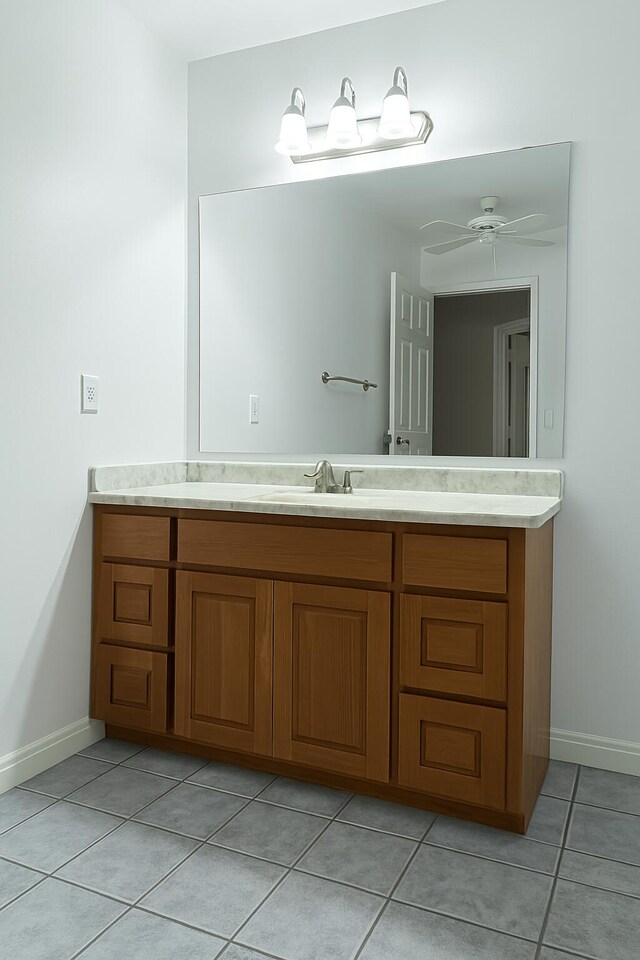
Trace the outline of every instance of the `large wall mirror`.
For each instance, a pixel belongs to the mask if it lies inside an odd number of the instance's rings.
[[[299,453],[554,458],[562,455],[566,310],[567,230],[570,144],[564,143],[407,167],[200,197],[200,447],[205,452],[270,455]]]

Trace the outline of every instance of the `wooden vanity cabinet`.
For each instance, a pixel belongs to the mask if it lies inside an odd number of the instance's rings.
[[[552,522],[532,530],[273,516],[101,505],[95,508],[94,611],[92,716],[105,720],[109,734],[340,787],[518,831],[526,830],[548,764],[551,608]]]

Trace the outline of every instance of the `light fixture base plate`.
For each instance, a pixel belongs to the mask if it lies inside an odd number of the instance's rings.
[[[420,111],[412,111],[411,118],[414,128],[414,133],[411,137],[389,140],[379,136],[378,131],[379,117],[358,120],[358,128],[362,141],[359,145],[345,149],[327,148],[325,144],[327,125],[308,128],[308,133],[312,151],[303,155],[293,155],[289,158],[294,164],[327,159],[336,159],[344,157],[425,144],[433,129],[433,123],[428,114]]]

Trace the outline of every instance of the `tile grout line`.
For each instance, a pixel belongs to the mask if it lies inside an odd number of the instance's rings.
[[[537,949],[535,955],[535,960],[539,960],[541,956],[544,945],[544,940],[551,912],[557,886],[564,851],[566,847],[566,843],[573,816],[574,804],[578,789],[582,767],[578,764],[575,779],[571,795],[569,813],[563,832],[559,855],[555,871],[554,872],[552,885],[540,932],[537,943]]]
[[[203,841],[195,838],[184,838],[195,840],[197,845],[170,870],[165,874],[154,884],[146,890],[132,903],[127,903],[127,901],[117,901],[127,905],[127,908],[93,938],[81,948],[81,950],[73,955],[69,960],[76,960],[98,940],[112,927],[130,913],[136,908],[143,910],[144,912],[168,921],[176,923],[184,927],[206,933],[210,936],[214,936],[226,942],[217,955],[218,956],[222,951],[226,949],[229,943],[229,938],[216,934],[211,933],[211,931],[185,923],[172,917],[169,917],[163,914],[157,913],[144,907],[140,906],[142,900],[160,886],[166,880],[171,876],[202,848],[203,848],[208,841],[217,831],[221,829],[242,812],[254,798],[239,797],[248,801],[237,811],[228,818],[213,831]],[[85,887],[78,883],[61,878],[55,878],[62,881],[97,894],[103,896],[110,896],[107,894],[101,893],[90,888]],[[133,816],[137,816],[146,809],[160,797],[157,797],[128,818],[126,818],[126,822],[140,822],[131,820]],[[188,782],[186,777],[176,783],[174,787],[162,794],[161,797],[166,796],[183,783]],[[271,784],[275,778],[275,775],[259,792],[256,797]],[[182,834],[174,834],[180,836],[186,836]],[[146,826],[154,826],[147,824],[142,824]],[[85,848],[81,853],[87,852]],[[206,761],[203,766],[207,765],[208,761]],[[186,775],[191,777],[193,773]],[[233,796],[240,796],[234,793]],[[117,765],[122,765],[123,761]],[[168,833],[173,831],[164,831]],[[111,899],[117,899],[112,896]],[[118,826],[123,826],[123,823]],[[114,831],[119,828],[114,828]],[[201,767],[197,769],[203,769]]]
[[[80,950],[73,954],[70,958],[70,960],[75,960],[80,957],[84,953],[106,933],[114,926],[120,921],[124,919],[134,908],[140,900],[155,888],[156,884],[147,891],[140,896],[134,903],[126,905],[126,902],[127,901],[117,901],[123,903],[126,907],[113,921],[106,926],[94,937],[82,946]],[[176,864],[173,869],[162,878],[163,880],[176,870],[191,856],[203,845],[200,843],[185,857]],[[132,821],[132,817],[137,815],[142,812],[159,798],[159,796],[141,808],[132,815],[124,819],[124,822],[138,822],[136,821]],[[65,882],[66,882],[76,886],[82,889],[87,889],[91,891],[89,892],[97,893],[97,891],[90,890],[90,888],[84,887],[79,884],[73,884],[73,881],[69,881],[62,878],[55,878]],[[160,796],[165,796],[182,783],[183,783],[185,778],[181,779],[175,784],[176,785]],[[127,757],[114,766],[122,766],[124,760],[131,759],[131,757]],[[124,825],[124,823],[122,823],[112,831],[109,833],[115,832],[115,830]],[[151,749],[149,748],[144,748],[137,753],[145,752],[145,749]],[[226,949],[226,945],[221,948],[220,953]],[[86,852],[90,848],[88,847],[80,853]],[[97,894],[103,896],[109,896],[103,893]],[[133,754],[130,756],[136,756],[139,754]],[[128,769],[136,769],[134,768],[125,768]],[[193,839],[192,837],[187,839]],[[61,867],[57,868],[61,870]],[[108,834],[104,836],[111,835]],[[72,861],[67,861],[68,863]],[[80,856],[81,854],[76,855]]]
[[[13,897],[1,906],[0,907],[0,913],[6,908],[13,904],[23,896],[42,884],[45,880],[49,878],[48,875],[42,875],[32,886]],[[23,866],[21,863],[16,865]],[[8,862],[14,863],[14,861],[10,861]]]
[[[434,815],[433,819],[426,829],[421,838],[417,840],[415,849],[397,878],[385,900],[381,908],[370,927],[355,954],[353,960],[357,960],[361,955],[378,924],[381,919],[386,912],[392,900],[393,895],[419,852],[426,838],[438,819],[439,815]]]
[[[384,898],[385,902],[362,943],[359,948],[354,960],[359,956],[367,941],[385,912],[392,898],[404,875],[409,868],[412,862],[424,843],[428,845],[427,836],[438,819],[438,815],[434,816],[434,819],[420,839],[413,838],[409,838],[399,834],[390,834],[385,831],[364,827],[364,829],[369,829],[387,836],[413,840],[416,844],[416,848],[406,864],[391,891],[386,897],[378,892],[367,890],[354,884],[350,884],[333,878],[327,878],[305,871],[296,869],[301,860],[313,845],[318,841],[334,822],[340,823],[348,826],[363,827],[359,824],[353,824],[348,821],[338,820],[339,816],[346,807],[354,795],[350,794],[341,806],[331,818],[327,818],[327,824],[318,836],[311,841],[300,854],[294,863],[289,867],[243,851],[228,847],[224,847],[211,842],[212,838],[247,807],[251,802],[256,801],[265,803],[295,812],[299,812],[309,815],[315,816],[319,819],[325,819],[321,814],[309,814],[309,811],[302,811],[294,807],[285,807],[284,805],[274,804],[267,800],[261,799],[261,794],[279,777],[275,776],[253,797],[247,798],[237,794],[231,794],[247,800],[246,804],[222,824],[221,824],[185,858],[144,894],[122,914],[120,915],[114,923],[126,915],[130,910],[139,905],[140,901],[160,885],[176,870],[181,866],[200,849],[206,844],[223,849],[230,850],[239,854],[245,856],[285,868],[285,874],[256,907],[241,925],[228,942],[227,946],[236,942],[237,935],[252,918],[277,889],[287,878],[294,871],[323,880],[353,889],[371,896],[375,896]],[[427,913],[444,917],[473,926],[503,935],[510,936],[523,942],[531,943],[536,942],[523,937],[516,936],[508,934],[493,927],[487,926],[439,911],[434,910],[420,905],[406,904]],[[209,931],[203,928],[190,925],[173,918],[169,918],[146,907],[139,907],[144,911],[156,916],[176,922],[191,929],[194,929],[224,939],[220,934],[213,934]],[[549,876],[538,871],[534,871],[529,868],[512,865],[517,869],[524,869],[538,874],[544,876]],[[569,815],[563,832],[566,833],[570,819]],[[136,816],[151,804],[148,804],[134,815]],[[477,856],[478,859],[491,859],[471,854],[467,854],[471,856]],[[561,850],[557,845],[547,843],[546,846],[554,846]],[[191,785],[200,786],[207,786],[201,784],[194,783]],[[211,787],[207,789],[217,790],[219,788]],[[396,902],[404,904],[404,901],[392,901]],[[167,793],[161,796],[165,796],[172,791],[167,791]],[[185,778],[182,782],[190,782]],[[569,805],[571,810],[572,803],[570,800]],[[228,791],[217,791],[226,793]],[[183,834],[176,834],[182,836],[186,836]],[[87,949],[88,945],[82,948]],[[101,936],[104,931],[97,936]],[[491,861],[494,862],[503,862],[501,861]],[[461,852],[453,850],[452,852]],[[268,953],[264,956],[270,956]],[[74,884],[80,886],[80,884]]]
[[[310,849],[324,834],[336,820],[337,816],[343,811],[354,795],[349,793],[343,804],[327,822],[322,831],[309,843],[295,860],[293,864],[284,870],[286,871],[281,878],[244,920],[231,937],[230,943],[237,943],[242,946],[236,939],[243,929],[267,901],[292,873],[297,865]]]
[[[131,910],[135,904],[128,906],[127,901],[106,893],[98,891],[68,879],[56,875],[58,871],[79,857],[101,841],[114,833],[128,822],[139,822],[132,819],[142,812],[160,797],[157,797],[150,801],[134,813],[128,816],[124,816],[117,814],[84,804],[80,804],[75,801],[68,800],[72,793],[86,785],[94,782],[113,770],[117,766],[122,766],[125,761],[139,754],[133,754],[117,763],[113,763],[110,761],[99,761],[109,763],[111,770],[107,770],[80,787],[77,787],[68,794],[57,798],[52,798],[54,802],[32,816],[10,828],[6,833],[13,828],[21,825],[39,814],[44,812],[64,802],[69,802],[90,810],[107,815],[117,817],[121,822],[117,824],[110,830],[89,844],[76,854],[56,867],[53,871],[44,872],[44,876],[38,882],[3,906],[0,910],[2,910],[30,892],[42,883],[47,879],[53,879],[87,891],[125,905],[129,908],[124,911],[110,924],[106,927],[93,939],[82,947],[82,951],[86,950],[90,944],[91,944],[108,929]],[[163,779],[170,779],[174,781],[174,785],[163,794],[159,796],[166,796],[179,786],[184,780],[178,780],[166,777]],[[9,861],[15,863],[28,869],[36,869],[19,862],[20,861]],[[137,753],[141,753],[150,748],[144,748]],[[176,866],[180,866],[189,855],[185,858]],[[200,843],[191,853],[195,853],[195,849],[199,849]],[[185,837],[185,839],[197,839],[193,838]],[[127,767],[124,769],[137,769]],[[72,756],[77,756],[82,754],[75,754]],[[89,757],[85,759],[97,759]],[[180,834],[174,834],[180,836],[185,836]],[[150,826],[147,823],[142,825]],[[74,957],[79,956],[78,952]],[[138,771],[142,773],[148,771]],[[37,791],[28,791],[35,793]],[[168,833],[173,831],[164,831]],[[51,795],[44,795],[49,797]]]
[[[383,897],[385,902],[379,912],[372,924],[363,941],[357,951],[355,957],[359,957],[361,953],[377,925],[385,913],[392,898],[403,878],[420,849],[423,843],[433,846],[440,846],[436,844],[430,844],[427,838],[432,828],[438,820],[438,816],[435,816],[432,822],[422,836],[421,840],[415,840],[415,838],[407,838],[400,834],[395,834],[362,824],[352,823],[350,821],[338,820],[338,818],[354,796],[349,793],[341,807],[330,817],[325,817],[321,814],[314,813],[310,814],[320,819],[326,819],[326,824],[321,832],[309,842],[303,851],[301,852],[292,865],[287,868],[285,864],[274,864],[277,866],[286,868],[282,877],[268,893],[240,926],[231,939],[217,934],[213,934],[209,931],[166,916],[162,914],[153,914],[153,911],[143,907],[139,907],[146,912],[157,916],[191,929],[197,930],[208,934],[226,942],[222,947],[218,956],[222,956],[228,949],[231,943],[236,941],[237,936],[245,926],[257,912],[294,870],[299,873],[309,876],[314,876],[320,879],[324,879],[365,893],[371,896]],[[171,834],[185,838],[197,842],[197,846],[181,860],[165,875],[161,879],[138,898],[134,903],[127,905],[127,908],[110,924],[106,927],[94,938],[82,947],[80,951],[73,956],[72,960],[74,960],[82,954],[112,926],[127,915],[132,910],[139,905],[142,900],[165,881],[199,850],[213,839],[217,833],[230,823],[237,816],[249,806],[254,801],[284,809],[309,815],[309,811],[299,809],[295,807],[291,807],[262,798],[261,794],[279,778],[276,774],[268,781],[256,795],[252,797],[248,797],[215,787],[211,787],[206,784],[200,784],[189,779],[196,774],[207,765],[209,761],[204,761],[200,767],[181,778],[170,777],[166,775],[153,773],[153,771],[144,770],[131,766],[125,766],[126,761],[147,751],[143,748],[136,753],[131,755],[116,763],[109,761],[99,760],[109,765],[112,770],[117,766],[123,766],[127,769],[156,776],[164,779],[174,781],[173,786],[164,793],[150,801],[137,811],[127,817],[123,817],[117,814],[113,814],[109,811],[104,811],[86,804],[78,804],[89,809],[93,809],[97,812],[110,814],[119,818],[122,821],[114,827],[103,836],[94,841],[73,857],[55,869],[59,870],[87,851],[93,846],[128,822],[138,823],[162,830]],[[316,874],[312,874],[297,868],[300,862],[309,851],[312,846],[317,843],[334,822],[382,833],[383,835],[400,838],[413,840],[416,844],[416,848],[402,870],[390,893],[386,897],[374,891],[365,890],[361,887],[329,878],[324,878],[320,877]],[[133,820],[159,799],[168,795],[182,783],[187,783],[191,785],[213,790],[219,793],[235,796],[245,801],[241,808],[216,827],[217,828],[202,841],[199,838],[189,837],[185,834],[154,824],[145,824],[145,821]],[[558,861],[553,875],[554,879],[541,933],[539,938],[536,956],[538,956],[542,948],[542,943],[550,912],[556,885],[558,879],[562,854],[567,847],[566,846],[569,829],[575,805],[577,802],[575,798],[577,793],[580,777],[581,765],[578,765],[575,782],[572,791],[572,795],[569,801],[569,814],[563,830],[563,837],[560,845]],[[18,826],[27,822],[40,814],[62,802],[79,803],[68,799],[75,790],[65,796],[59,797],[53,797],[48,794],[41,794],[37,791],[30,790],[27,788],[17,787],[23,789],[27,792],[48,797],[52,802],[42,810],[40,810],[4,831],[3,835]],[[49,877],[54,877],[56,870],[49,873],[45,873],[35,884],[22,894],[20,894],[4,905],[2,909],[14,903],[23,896],[33,890]],[[414,906],[414,909],[419,909],[425,912],[447,917],[451,917],[451,915],[420,906]],[[485,927],[481,924],[476,924],[458,917],[452,917],[452,919],[493,931],[493,927]],[[66,882],[85,890],[91,890],[91,888],[84,887],[80,884],[72,881],[68,881],[61,877],[55,877],[62,882]],[[240,851],[234,851],[244,856],[248,856],[266,862],[273,863],[275,862]],[[527,870],[545,876],[549,876],[549,874],[545,874],[540,871],[514,864],[516,868]],[[126,900],[124,903],[117,898],[106,894],[94,891],[100,895],[119,903],[126,905]],[[106,775],[110,770],[106,770],[83,785],[84,786],[97,780]],[[493,860],[491,858],[476,854],[471,853],[466,855],[474,856],[480,859]],[[278,960],[275,956],[258,949],[258,952],[266,957],[270,956]],[[630,894],[621,894],[632,899],[639,899]],[[517,937],[516,939],[531,943],[531,941],[525,938]],[[607,810],[611,809],[614,812],[625,812],[623,811],[617,811],[612,808],[597,808]],[[24,864],[4,858],[19,865],[24,867]],[[553,799],[566,800],[567,798],[558,797]],[[546,844],[557,848],[558,844]],[[494,931],[496,932],[504,935],[504,931]],[[90,757],[86,759],[101,759],[94,757]],[[225,847],[223,849],[233,850],[233,848]],[[597,805],[591,804],[585,804],[594,807]],[[611,861],[616,862],[624,863],[624,861]],[[537,841],[541,843],[546,843],[545,841]],[[466,852],[453,850],[453,852]],[[504,861],[491,861],[500,863]],[[593,889],[606,889],[597,887]],[[582,884],[585,886],[591,886],[588,884]],[[552,795],[542,794],[551,797]],[[212,846],[219,846],[213,843]],[[77,755],[84,756],[82,753]],[[75,789],[81,789],[81,786]],[[610,891],[615,893],[618,891]],[[404,901],[396,901],[401,903]]]
[[[489,862],[499,864],[521,870],[541,876],[553,876],[553,872],[543,870],[502,859],[498,859],[494,856],[490,856],[444,845],[444,844],[427,840],[422,842],[427,847],[444,850],[463,856],[467,856]],[[546,844],[546,846],[552,847],[557,851],[562,849],[559,844]]]

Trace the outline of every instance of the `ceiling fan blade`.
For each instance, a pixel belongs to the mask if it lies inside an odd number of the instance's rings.
[[[432,221],[420,227],[421,235],[420,241],[433,244],[463,237],[475,236],[475,233],[466,226],[443,221]]]
[[[529,234],[542,231],[549,228],[550,220],[549,216],[541,214],[534,214],[508,222],[497,228],[498,233],[503,231],[516,232],[523,234]]]
[[[508,242],[518,244],[543,247],[555,245],[552,241],[541,240],[537,239],[519,236],[505,235],[498,233],[496,238],[504,242]]]
[[[443,254],[462,246],[476,241],[478,237],[474,235],[460,238],[450,241],[429,246],[424,248],[427,253],[434,254]]]

